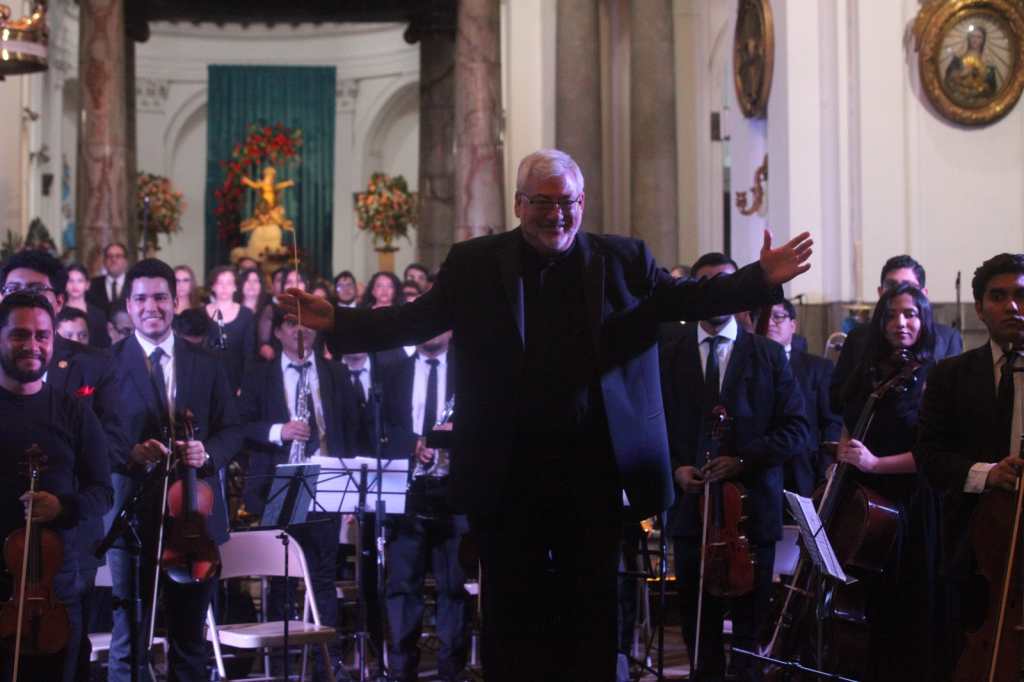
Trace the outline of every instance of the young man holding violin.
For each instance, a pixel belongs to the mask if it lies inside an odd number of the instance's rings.
[[[78,525],[89,519],[98,519],[109,509],[112,499],[107,446],[100,424],[84,400],[61,391],[43,380],[54,351],[54,312],[49,302],[40,294],[27,291],[8,294],[0,304],[0,438],[5,446],[0,465],[0,538],[5,539],[0,589],[3,613],[0,617],[0,680],[11,677],[16,652],[20,678],[38,680],[74,680],[83,624],[78,591],[79,551],[71,536]],[[44,627],[41,633],[23,627],[19,651],[14,652],[20,589],[23,579],[31,595],[52,594],[58,603],[51,606],[24,606],[31,611],[41,609],[45,624],[48,612],[65,612],[69,629]],[[11,551],[18,543],[16,535],[23,537],[31,502],[31,536],[43,541],[41,577],[33,578],[22,573],[22,552]],[[43,467],[34,493],[30,492],[25,452],[37,446]],[[65,620],[61,613],[48,622]],[[32,653],[51,652],[49,656]]]
[[[241,434],[236,406],[223,366],[212,354],[175,336],[172,331],[175,307],[175,280],[173,268],[157,259],[144,259],[132,267],[126,276],[127,310],[135,328],[134,334],[117,343],[112,349],[120,395],[121,418],[131,447],[127,464],[114,468],[115,509],[120,509],[140,485],[146,487],[143,499],[134,512],[142,547],[139,581],[143,615],[140,619],[138,657],[142,679],[146,677],[147,644],[151,611],[158,533],[167,516],[161,507],[162,476],[156,484],[152,470],[169,458],[181,462],[172,468],[171,481],[186,481],[184,466],[195,470],[200,487],[205,484],[212,492],[212,509],[207,510],[203,542],[212,547],[228,540],[227,515],[218,474],[241,448]],[[169,680],[208,680],[208,652],[204,629],[205,613],[215,591],[216,579],[186,584],[176,583],[163,575],[159,585],[169,642]],[[131,671],[131,609],[116,609],[110,652],[109,680],[129,680]],[[121,541],[108,552],[115,597],[124,599],[130,594],[131,558]],[[178,432],[186,410],[192,414],[192,433]],[[174,546],[175,535],[165,533],[165,549],[174,552],[189,548]],[[169,441],[173,441],[175,452],[169,453]]]
[[[662,350],[662,389],[674,478],[680,495],[669,516],[668,531],[673,538],[677,570],[681,587],[682,629],[692,661],[697,658],[694,680],[724,680],[725,666],[722,632],[724,612],[727,604],[731,611],[734,645],[755,652],[771,596],[775,543],[781,537],[782,513],[783,463],[805,449],[808,430],[801,390],[789,367],[783,347],[764,337],[742,331],[733,315],[721,315],[686,327],[682,336]],[[702,516],[704,495],[716,486],[739,484],[745,488],[747,521],[738,531],[747,535],[748,547],[742,556],[731,556],[730,562],[746,562],[746,570],[754,575],[749,584],[727,588],[745,593],[727,600],[709,592],[724,593],[706,582],[701,596],[701,562],[704,526]],[[692,276],[698,279],[728,277],[737,271],[736,264],[722,253],[708,253],[693,264]],[[760,665],[734,653],[731,667],[740,680],[760,680]],[[708,578],[719,578],[715,570],[707,570]],[[724,422],[715,420],[724,407]],[[709,522],[709,536],[716,531]],[[724,535],[737,531],[723,528]]]
[[[987,553],[995,553],[995,561],[1004,567],[1008,559],[1017,489],[1022,471],[1021,440],[1024,417],[1024,296],[1024,254],[1003,253],[986,260],[975,272],[972,285],[976,313],[991,335],[986,344],[944,361],[930,372],[921,412],[918,441],[912,453],[919,469],[933,486],[943,492],[943,537],[944,569],[954,588],[954,615],[960,641],[953,643],[954,656],[964,649],[964,635],[996,616],[1000,598],[992,599],[988,587],[1002,580],[1000,576],[989,575],[979,581],[978,568]],[[1018,666],[1020,646],[1019,632],[1002,639],[1000,665]],[[968,652],[958,663],[957,679],[988,679],[988,670],[974,677],[971,666],[979,660],[968,641]],[[1019,619],[1009,625],[1011,629],[1020,625]],[[1020,592],[1016,583],[1009,590]]]

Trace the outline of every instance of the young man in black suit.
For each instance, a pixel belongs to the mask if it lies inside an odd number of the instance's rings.
[[[834,366],[831,361],[807,352],[806,345],[795,343],[798,326],[796,307],[787,300],[772,307],[767,332],[767,337],[783,346],[789,360],[790,367],[801,388],[809,430],[808,442],[802,451],[794,453],[785,466],[785,488],[809,497],[823,479],[832,459],[820,444],[838,441],[842,431],[842,420],[830,410],[829,387]]]
[[[104,250],[104,266],[106,274],[92,278],[86,296],[86,301],[108,314],[114,304],[126,298],[127,294],[125,276],[128,264],[126,247],[120,243],[110,243]]]
[[[830,399],[832,410],[837,414],[843,414],[843,388],[847,380],[857,369],[866,351],[868,336],[868,325],[859,325],[850,332],[845,340],[833,374],[830,387]],[[877,293],[880,297],[884,291],[902,284],[911,284],[919,289],[927,296],[925,268],[909,255],[899,255],[888,259],[882,268]],[[935,349],[934,356],[936,361],[963,353],[963,342],[960,331],[949,326],[935,322]]]
[[[314,352],[315,332],[290,320],[279,310],[275,310],[272,325],[273,333],[282,348],[280,357],[271,362],[255,364],[242,383],[241,412],[249,454],[244,496],[247,510],[254,515],[262,514],[277,464],[303,463],[309,456],[351,457],[356,414],[354,402],[343,369],[339,364],[325,361]],[[323,625],[339,625],[335,581],[340,528],[340,514],[311,507],[306,522],[288,529],[304,550],[314,589],[316,602]],[[282,582],[272,582],[270,602],[272,619],[279,620],[283,612],[284,596]],[[324,675],[317,653],[318,676]],[[298,353],[301,336],[304,355]],[[303,409],[308,417],[300,419]]]
[[[976,563],[970,528],[976,509],[985,497],[1014,494],[1024,468],[1021,458],[1024,414],[1024,362],[1020,359],[1024,344],[1024,254],[1002,253],[984,262],[975,272],[971,285],[977,314],[991,335],[986,344],[944,361],[930,371],[920,413],[918,442],[913,451],[915,461],[931,485],[943,492],[943,539],[944,571],[952,582],[954,624],[961,638],[971,623],[978,623],[986,615],[978,610],[987,601],[974,575]],[[964,642],[954,642],[954,661]]]
[[[69,640],[57,656],[21,657],[20,667],[22,679],[70,681],[78,679],[79,649],[86,631],[83,612],[79,543],[75,542],[76,528],[85,525],[90,518],[98,521],[111,505],[112,495],[107,447],[102,429],[84,396],[70,394],[44,380],[54,350],[54,313],[45,296],[27,289],[7,294],[0,304],[0,437],[5,451],[0,464],[0,538],[8,538],[9,533],[24,526],[31,499],[35,534],[43,527],[57,533],[63,544],[63,554],[52,583],[56,598],[65,604],[69,623]],[[35,494],[28,493],[30,485],[24,464],[26,451],[35,445],[45,458]],[[22,565],[3,565],[4,580],[0,580],[0,600],[18,599],[11,591],[11,579],[20,575]],[[0,678],[10,678],[12,658],[7,648],[0,656]]]
[[[135,519],[142,542],[142,570],[138,577],[143,603],[138,654],[143,676],[146,672],[148,622],[153,585],[155,549],[161,516],[161,485],[151,485],[150,469],[167,459],[172,414],[176,423],[185,409],[193,412],[196,440],[184,440],[179,433],[174,436],[174,456],[185,466],[195,469],[199,479],[209,485],[213,494],[213,510],[206,520],[206,531],[214,542],[222,545],[228,538],[227,511],[218,474],[241,448],[241,434],[235,402],[222,364],[209,352],[174,336],[172,329],[175,307],[175,279],[172,267],[154,258],[139,261],[127,274],[125,284],[128,291],[127,309],[136,331],[116,344],[112,350],[120,393],[119,408],[130,447],[128,462],[113,471],[116,510],[146,481],[145,497]],[[169,643],[169,680],[202,680],[208,678],[204,621],[216,584],[216,580],[195,584],[180,584],[164,578],[160,583]],[[130,609],[115,610],[108,680],[130,679]],[[121,544],[107,552],[115,597],[123,599],[129,595],[130,557]]]
[[[520,228],[456,244],[437,274],[432,288],[411,304],[368,310],[339,309],[297,290],[277,300],[292,315],[301,302],[303,322],[329,333],[326,341],[335,355],[421,342],[451,328],[461,353],[455,392],[459,397],[459,413],[454,423],[450,493],[457,510],[467,512],[479,538],[484,575],[484,661],[488,681],[532,679],[542,673],[590,682],[614,678],[616,658],[616,590],[623,493],[628,498],[631,516],[644,517],[668,507],[674,496],[660,391],[656,339],[660,321],[700,319],[781,300],[780,284],[808,269],[811,244],[806,232],[775,250],[767,233],[760,260],[730,278],[701,283],[670,278],[640,240],[581,232],[585,198],[583,173],[568,154],[548,148],[525,157],[518,168],[514,209]]]
[[[58,393],[75,397],[91,408],[102,426],[108,447],[108,468],[124,462],[128,449],[118,412],[118,395],[113,364],[108,352],[68,340],[58,335],[53,339],[53,350],[44,381]],[[57,315],[63,308],[68,273],[58,259],[42,251],[25,250],[11,256],[0,271],[0,293],[4,296],[21,291],[34,292],[44,296]],[[88,672],[90,649],[87,629],[95,606],[95,575],[101,560],[94,556],[94,550],[103,537],[103,520],[97,516],[85,520],[72,536],[76,544],[79,566],[77,591],[81,604],[84,627],[78,651],[82,674]]]
[[[418,676],[419,644],[424,610],[424,580],[428,568],[434,576],[437,588],[437,634],[441,643],[438,655],[438,672],[442,680],[455,680],[466,665],[466,577],[459,562],[458,551],[460,540],[469,528],[465,516],[453,513],[446,502],[449,466],[448,451],[426,447],[426,436],[434,427],[454,389],[452,355],[449,351],[451,332],[444,333],[419,345],[416,352],[392,372],[385,387],[384,411],[389,439],[389,455],[408,458],[412,468],[405,515],[395,518],[388,546],[387,607],[391,646],[390,663],[392,677],[401,682],[415,681]]]
[[[783,466],[791,456],[804,450],[808,432],[801,391],[789,367],[783,348],[773,341],[742,331],[733,315],[719,315],[689,326],[679,343],[664,350],[662,384],[674,476],[681,495],[669,518],[668,531],[673,538],[677,570],[680,580],[683,631],[692,662],[695,657],[702,529],[699,509],[706,482],[734,481],[746,487],[748,517],[745,528],[754,559],[754,588],[750,594],[730,600],[734,645],[756,652],[758,639],[771,596],[775,542],[781,538],[782,514]],[[722,630],[725,601],[703,594],[698,672],[701,680],[724,680],[725,669]],[[736,264],[721,253],[703,255],[693,266],[693,277],[704,279],[735,276]],[[731,665],[741,680],[760,680],[760,664],[734,654]],[[715,433],[715,408],[724,408],[727,419],[723,433]]]

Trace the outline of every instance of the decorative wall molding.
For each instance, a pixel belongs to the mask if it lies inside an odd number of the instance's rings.
[[[337,108],[339,112],[351,112],[355,110],[356,102],[359,92],[358,81],[354,79],[339,79],[337,85]]]
[[[137,77],[135,83],[136,105],[137,111],[142,112],[163,113],[168,99],[170,84],[169,80]]]

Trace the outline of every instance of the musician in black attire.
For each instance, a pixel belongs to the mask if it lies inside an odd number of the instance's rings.
[[[301,462],[312,456],[350,457],[356,413],[343,368],[337,363],[328,362],[314,352],[315,332],[286,319],[282,312],[274,309],[273,334],[283,349],[280,358],[272,362],[255,364],[242,383],[241,414],[250,456],[244,495],[247,511],[257,516],[263,513],[276,465]],[[339,625],[335,581],[340,528],[340,514],[311,507],[306,523],[288,528],[304,551],[322,624],[332,626]],[[283,579],[271,582],[269,617],[280,621],[284,610]],[[322,663],[317,651],[317,675],[323,677]],[[301,396],[303,383],[309,389],[306,398]],[[304,356],[298,353],[301,334]],[[297,457],[293,462],[289,457],[294,448]],[[301,409],[309,416],[300,420]],[[299,400],[307,403],[300,407]]]
[[[454,389],[452,355],[449,351],[451,332],[444,333],[417,346],[417,351],[390,375],[384,390],[384,409],[391,455],[408,457],[413,468],[405,515],[396,518],[388,545],[387,607],[391,646],[390,664],[392,677],[403,682],[417,679],[420,637],[424,610],[424,579],[428,568],[434,576],[437,588],[437,634],[441,643],[438,655],[438,670],[442,680],[454,680],[464,669],[466,658],[466,618],[467,596],[464,586],[466,578],[458,559],[459,542],[468,529],[466,516],[454,514],[447,503],[448,451],[427,447],[425,437],[434,427]]]
[[[843,395],[845,431],[836,458],[856,468],[854,479],[889,500],[902,514],[896,542],[881,576],[863,576],[866,592],[866,610],[870,630],[864,676],[856,675],[860,680],[940,680],[935,665],[943,652],[934,646],[944,627],[943,603],[936,573],[938,562],[938,500],[918,474],[911,450],[915,441],[920,401],[928,373],[932,366],[935,335],[931,307],[923,291],[907,283],[883,291],[869,324],[866,353],[856,371],[848,378]],[[873,389],[907,365],[895,354],[901,350],[916,366],[904,388],[889,390],[875,406],[874,417],[862,442],[850,437]]]
[[[58,533],[63,543],[63,559],[53,583],[57,598],[66,605],[71,626],[67,647],[58,656],[24,660],[22,679],[45,680],[74,680],[76,676],[83,625],[78,582],[80,552],[72,536],[75,528],[89,519],[99,519],[110,507],[112,500],[107,446],[101,427],[84,397],[72,396],[42,380],[53,353],[54,313],[48,301],[41,294],[26,292],[10,293],[0,304],[0,433],[6,453],[0,460],[0,537],[6,538],[9,533],[24,526],[29,500],[23,454],[35,444],[46,458],[33,503],[34,520]],[[8,565],[0,576],[0,600],[12,598],[12,579],[20,575],[21,566]],[[12,655],[6,646],[0,650],[0,677],[6,679],[11,675]]]
[[[681,495],[669,516],[668,533],[673,537],[677,571],[680,578],[683,632],[692,661],[695,656],[702,528],[698,508],[705,481],[734,481],[746,487],[748,519],[745,528],[754,562],[754,588],[750,594],[730,600],[734,645],[755,651],[771,595],[775,542],[781,538],[783,464],[807,442],[807,425],[801,392],[779,344],[741,329],[733,315],[723,315],[688,326],[678,343],[663,350],[662,386],[674,476]],[[726,601],[704,593],[700,626],[700,651],[698,671],[701,680],[722,680],[725,672],[722,630]],[[692,272],[696,278],[728,277],[737,271],[735,262],[720,253],[709,253],[695,261]],[[734,654],[731,667],[741,680],[760,680],[759,664]],[[720,442],[716,442],[712,412],[718,406],[724,407],[730,421]]]
[[[156,259],[144,259],[132,267],[126,278],[127,308],[135,328],[134,334],[115,344],[112,351],[117,370],[122,419],[131,448],[127,464],[114,469],[113,479],[117,509],[132,496],[139,485],[147,486],[135,520],[142,540],[142,569],[140,579],[144,616],[139,619],[141,637],[145,639],[152,595],[156,542],[161,519],[161,486],[148,484],[147,469],[167,458],[170,414],[179,424],[182,411],[190,410],[194,417],[196,440],[185,440],[180,433],[175,435],[175,454],[183,466],[193,467],[214,493],[212,513],[206,518],[205,531],[215,544],[223,544],[228,539],[227,512],[218,475],[240,449],[241,433],[234,396],[222,364],[210,352],[175,337],[171,330],[175,307],[175,277],[171,267]],[[169,644],[169,680],[206,680],[208,653],[204,630],[205,615],[217,581],[182,585],[165,578],[160,584]],[[130,675],[129,610],[115,611],[108,680],[128,680]],[[118,545],[108,552],[115,597],[124,598],[129,594],[130,565],[128,553]],[[140,662],[145,679],[146,646],[140,645]]]
[[[118,395],[113,364],[108,352],[68,340],[55,334],[51,361],[43,379],[56,391],[79,399],[93,411],[102,426],[108,447],[108,462],[111,467],[124,461],[128,447],[118,413]],[[41,294],[58,314],[65,304],[67,272],[59,260],[42,251],[26,250],[10,256],[0,271],[0,293],[7,296],[21,290]],[[97,593],[94,588],[96,571],[102,560],[94,556],[94,549],[103,537],[103,518],[86,518],[73,535],[79,556],[78,591],[80,598],[84,626],[79,647],[79,676],[87,675],[91,649],[87,630],[96,608]]]
[[[990,495],[1014,494],[1021,476],[1021,431],[1024,418],[1024,375],[1020,349],[1024,349],[1024,254],[1003,253],[988,259],[975,272],[972,282],[975,311],[990,333],[988,343],[939,364],[929,376],[921,410],[919,436],[913,455],[929,483],[943,494],[943,568],[952,586],[953,643],[949,648],[954,662],[962,649],[964,632],[977,627],[984,620],[986,603],[985,582],[976,578],[976,554],[971,536],[974,511]]]

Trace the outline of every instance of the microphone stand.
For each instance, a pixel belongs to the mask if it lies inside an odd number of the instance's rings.
[[[369,401],[374,436],[374,456],[376,463],[377,487],[376,493],[374,530],[375,534],[377,593],[378,608],[383,620],[386,611],[384,607],[385,599],[385,534],[384,523],[386,516],[386,503],[382,498],[383,478],[382,450],[390,442],[382,417],[382,403],[383,393],[376,351],[369,352],[371,387]],[[377,658],[377,668],[374,680],[386,681],[387,677],[384,665],[384,654],[385,640],[382,621],[382,633],[380,651]],[[359,678],[364,679],[362,669]]]

